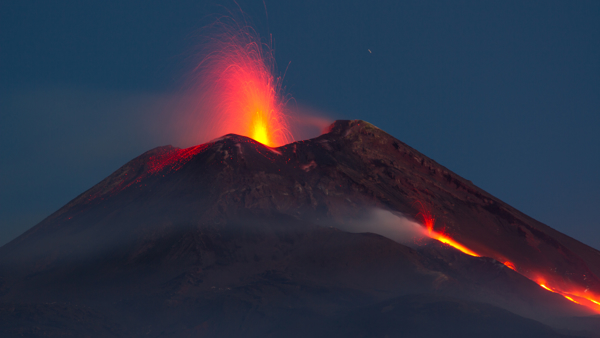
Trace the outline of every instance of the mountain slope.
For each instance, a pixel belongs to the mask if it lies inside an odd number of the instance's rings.
[[[216,337],[244,332],[263,336],[280,321],[282,331],[328,318],[334,322],[377,303],[412,294],[442,294],[460,297],[467,308],[478,308],[472,300],[484,301],[536,319],[591,313],[587,309],[545,290],[529,279],[541,278],[554,288],[593,295],[600,294],[600,253],[524,215],[396,139],[364,121],[337,121],[320,137],[272,149],[239,135],[231,135],[188,149],[160,147],[140,155],[15,240],[0,248],[0,268],[2,300],[5,304],[43,304],[55,302],[90,306],[120,325],[120,332],[134,332],[152,326],[182,335],[199,330]],[[435,230],[443,232],[485,257],[469,257],[446,246],[427,242],[416,250],[374,234],[351,234],[334,228],[365,213],[372,208],[388,210],[418,221],[424,207],[436,218]],[[519,274],[500,264],[510,260]],[[499,314],[505,323],[515,320]],[[465,315],[466,320],[475,320],[475,315]]]

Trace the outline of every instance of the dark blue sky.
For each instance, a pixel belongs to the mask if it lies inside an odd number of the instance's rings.
[[[600,221],[597,214],[600,196],[600,1],[395,1],[266,1],[268,20],[261,0],[238,2],[262,34],[271,31],[280,70],[288,68],[284,84],[299,104],[334,119],[361,119],[369,121],[525,213],[596,248],[600,248]],[[176,118],[184,76],[190,69],[190,53],[195,47],[198,29],[207,23],[206,16],[219,12],[218,2],[206,3],[198,1],[157,2],[123,1],[62,1],[58,4],[45,1],[1,2],[0,16],[0,245],[5,243],[32,226],[136,156],[153,147],[171,143],[179,146],[173,132],[160,131],[165,118]],[[226,7],[233,8],[233,2],[222,2]]]

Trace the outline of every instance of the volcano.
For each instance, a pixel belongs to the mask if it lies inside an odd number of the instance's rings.
[[[322,136],[273,149],[244,136],[230,134],[202,145],[181,149],[170,146],[156,148],[137,157],[0,250],[0,330],[2,336],[55,337],[375,337],[600,337],[600,252],[525,215],[369,123],[357,120],[334,122]],[[374,211],[388,215],[399,223],[420,224],[425,237],[405,242],[377,231],[380,218],[365,217]],[[360,232],[355,230],[356,219],[362,223]]]

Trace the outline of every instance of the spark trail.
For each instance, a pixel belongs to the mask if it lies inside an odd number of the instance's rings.
[[[286,106],[290,97],[285,95],[281,77],[276,75],[277,69],[272,47],[272,39],[267,43],[263,42],[255,29],[245,20],[237,20],[232,17],[222,17],[207,28],[208,34],[202,46],[204,56],[193,72],[199,97],[210,114],[209,120],[205,124],[211,128],[211,133],[220,135],[233,133],[249,137],[267,146],[274,147],[292,142],[293,138],[289,130],[286,112]]]

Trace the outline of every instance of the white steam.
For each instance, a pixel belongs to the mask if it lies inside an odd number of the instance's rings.
[[[426,237],[426,231],[423,226],[400,215],[397,215],[389,211],[381,209],[371,209],[364,213],[363,217],[353,219],[349,219],[338,225],[337,227],[342,230],[355,233],[364,233],[366,232],[378,234],[399,243],[411,246],[416,244]]]

